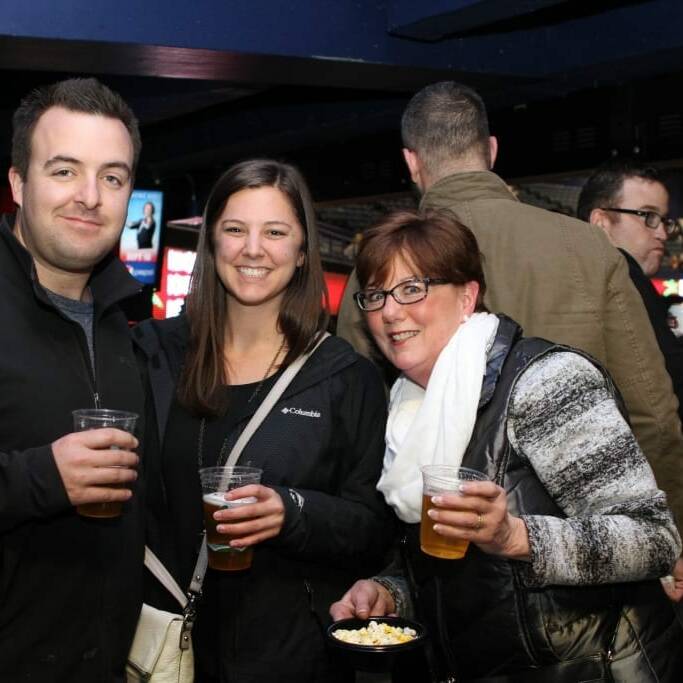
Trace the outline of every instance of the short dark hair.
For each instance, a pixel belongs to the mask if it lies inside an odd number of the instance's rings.
[[[215,227],[230,197],[241,190],[272,187],[281,191],[289,201],[304,233],[304,262],[296,271],[286,290],[279,313],[278,326],[286,339],[288,351],[281,367],[286,367],[311,346],[327,325],[329,315],[323,304],[327,298],[313,205],[307,185],[302,175],[294,166],[269,159],[253,159],[233,165],[214,184],[206,204],[199,238],[197,256],[186,303],[187,316],[190,326],[190,344],[179,386],[179,397],[182,404],[196,415],[219,415],[226,409],[220,388],[226,383],[223,358],[224,334],[229,323],[225,303],[225,290],[216,272],[215,249]]]
[[[426,86],[411,99],[404,112],[401,123],[403,146],[417,153],[425,167],[433,173],[451,160],[474,154],[490,164],[489,139],[489,124],[485,105],[479,94],[467,86],[451,81],[443,81]]]
[[[604,163],[593,172],[584,185],[579,196],[577,210],[577,217],[589,223],[591,213],[595,208],[617,207],[622,199],[621,194],[625,180],[632,178],[638,178],[652,182],[662,182],[660,175],[656,168],[631,158],[614,158]]]
[[[443,279],[454,285],[462,285],[473,280],[480,285],[475,310],[485,311],[484,298],[486,287],[481,255],[476,238],[471,230],[458,221],[452,213],[444,210],[424,210],[420,211],[399,211],[389,214],[365,232],[356,261],[358,280],[361,288],[386,281],[390,275],[390,270],[396,257],[404,259],[419,271],[416,275]]]
[[[129,132],[133,148],[133,173],[135,173],[141,149],[141,140],[137,118],[122,97],[94,78],[73,78],[35,89],[23,99],[13,116],[13,131],[11,156],[12,164],[22,179],[26,179],[31,153],[31,143],[33,132],[39,119],[49,108],[60,107],[70,111],[98,115],[120,120]]]

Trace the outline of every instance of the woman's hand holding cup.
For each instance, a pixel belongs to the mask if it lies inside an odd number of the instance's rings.
[[[510,514],[508,510],[506,493],[503,488],[490,481],[464,481],[460,484],[458,492],[444,492],[431,497],[432,506],[427,515],[434,523],[433,531],[438,535],[455,540],[465,540],[473,543],[487,553],[518,560],[529,560],[529,548],[528,533],[523,520]]]
[[[280,496],[274,489],[260,484],[253,484],[228,491],[225,495],[225,500],[252,498],[256,501],[244,505],[221,509],[215,512],[213,517],[219,523],[216,529],[218,533],[225,534],[231,537],[230,546],[238,548],[254,545],[279,535],[284,523],[284,505]]]

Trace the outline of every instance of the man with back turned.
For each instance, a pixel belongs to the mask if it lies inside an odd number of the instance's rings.
[[[123,431],[111,429],[74,432],[71,410],[98,407],[142,413],[144,401],[126,321],[116,302],[140,289],[112,252],[124,224],[140,143],[137,120],[121,98],[94,79],[71,79],[29,93],[15,113],[9,179],[17,214],[3,216],[0,225],[0,455],[0,681],[52,681],[68,683],[123,682],[126,657],[141,606],[143,549],[142,498],[137,476],[137,438]],[[105,520],[79,516],[76,505],[123,500],[121,516]]]
[[[453,81],[430,84],[411,99],[402,118],[403,154],[413,181],[423,194],[420,208],[447,209],[474,232],[483,255],[487,288],[486,303],[490,311],[506,313],[521,324],[527,336],[538,336],[586,351],[606,366],[623,395],[630,414],[633,430],[677,519],[678,528],[683,532],[683,440],[675,396],[640,296],[631,283],[624,259],[601,232],[583,222],[518,202],[501,178],[492,172],[498,149],[497,138],[490,136],[485,106],[477,92]],[[368,356],[370,347],[361,316],[351,296],[359,288],[354,274],[347,286],[339,316],[337,332]]]

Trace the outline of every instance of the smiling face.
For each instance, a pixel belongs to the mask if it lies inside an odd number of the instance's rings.
[[[645,275],[652,277],[659,268],[665,252],[665,244],[667,237],[663,224],[656,229],[652,229],[646,226],[643,218],[635,215],[612,212],[606,212],[605,220],[602,225],[610,240],[614,245],[628,252],[640,265]],[[617,205],[621,208],[656,211],[662,216],[668,216],[669,198],[667,190],[662,183],[632,176],[624,181],[620,200]]]
[[[51,290],[53,281],[67,275],[89,274],[100,260],[110,252],[118,240],[126,215],[132,180],[133,147],[129,133],[122,122],[116,119],[66,110],[60,107],[52,107],[41,116],[34,129],[31,142],[31,155],[25,179],[12,167],[9,176],[14,200],[20,208],[15,225],[15,234],[33,256],[40,282]]]
[[[286,195],[275,187],[260,187],[241,190],[230,196],[214,228],[216,271],[228,294],[228,303],[246,306],[272,305],[275,310],[279,310],[284,294],[298,267],[303,264],[304,231]]]
[[[421,386],[426,387],[433,368],[441,352],[463,321],[465,315],[470,316],[474,310],[479,287],[475,281],[461,286],[451,284],[431,285],[426,298],[416,303],[405,305],[398,304],[392,296],[387,296],[383,309],[366,313],[369,328],[380,349],[390,362],[412,380]],[[388,281],[383,283],[371,282],[366,289],[378,288],[388,290],[400,283],[415,277],[435,276],[431,273],[421,273],[405,259],[396,256],[393,261]]]

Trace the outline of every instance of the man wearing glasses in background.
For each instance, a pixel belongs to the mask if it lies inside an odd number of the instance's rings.
[[[608,238],[623,254],[628,264],[630,277],[642,297],[679,402],[679,415],[683,421],[683,347],[667,324],[667,305],[657,292],[649,278],[653,277],[659,269],[665,252],[665,241],[679,232],[676,220],[668,217],[669,195],[656,170],[629,159],[614,159],[600,166],[589,178],[580,194],[577,213],[579,218],[602,228]]]

